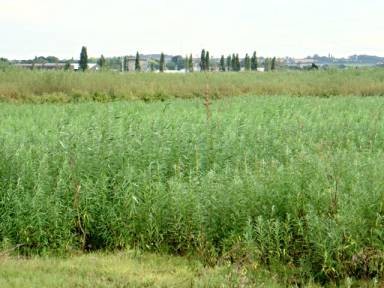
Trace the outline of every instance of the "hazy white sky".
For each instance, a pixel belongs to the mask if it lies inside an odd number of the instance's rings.
[[[236,52],[242,55],[256,50],[260,56],[288,56],[303,57],[314,54],[344,56],[355,54],[373,54],[384,56],[384,0],[197,0],[71,0],[0,0],[0,56],[14,59],[53,55],[63,58],[78,58],[82,44],[87,46],[89,55],[98,56],[102,53],[106,56],[133,54],[138,50],[142,53],[149,53],[190,54],[199,55],[202,48],[208,49],[214,56]]]

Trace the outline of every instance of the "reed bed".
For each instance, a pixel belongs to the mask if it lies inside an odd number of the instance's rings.
[[[23,254],[65,253],[78,250],[110,250],[132,248],[181,255],[194,255],[206,264],[213,265],[223,260],[237,263],[250,262],[268,266],[286,267],[306,279],[321,281],[342,279],[346,277],[367,278],[382,277],[384,264],[384,151],[384,100],[379,97],[337,97],[327,98],[272,96],[225,98],[208,104],[210,110],[207,118],[207,103],[199,99],[147,103],[142,101],[103,103],[24,105],[2,104],[0,109],[0,245],[5,249],[10,247]],[[83,78],[99,76],[84,74]]]

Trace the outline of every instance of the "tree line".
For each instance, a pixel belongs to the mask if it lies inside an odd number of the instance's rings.
[[[266,71],[276,70],[277,66],[276,57],[264,59],[263,63],[260,64],[256,53],[254,51],[251,57],[248,53],[243,60],[240,59],[239,54],[234,53],[226,57],[222,55],[218,63],[212,63],[214,62],[210,55],[209,51],[202,49],[199,63],[198,64],[201,72],[217,70],[224,72],[230,71],[234,72],[238,72],[243,69],[246,71],[256,71],[260,68],[262,68]],[[191,53],[189,56],[187,54],[184,58],[180,56],[173,56],[170,62],[166,63],[164,54],[162,51],[159,61],[152,59],[148,59],[148,67],[150,71],[158,70],[159,72],[163,72],[167,69],[172,70],[185,69],[186,72],[194,72],[195,68],[195,63]],[[81,50],[79,64],[79,69],[83,71],[87,70],[88,64],[88,58],[87,49],[84,45]],[[127,56],[122,58],[118,57],[116,60],[122,62],[116,64],[120,65],[121,71],[130,71],[131,69],[129,63],[132,59]],[[134,71],[138,72],[142,71],[140,55],[137,51],[134,61]],[[100,69],[105,69],[107,65],[107,61],[103,55],[96,61]]]

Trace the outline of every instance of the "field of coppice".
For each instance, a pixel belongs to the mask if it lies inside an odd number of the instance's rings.
[[[217,100],[206,103],[200,98],[147,103],[139,101],[126,102],[34,105],[0,104],[0,245],[16,248],[22,254],[64,253],[76,250],[88,251],[133,248],[179,255],[193,255],[207,265],[213,265],[222,259],[241,262],[250,260],[261,265],[283,265],[296,268],[302,276],[323,281],[341,279],[350,276],[361,278],[381,277],[384,271],[384,99],[377,97],[343,97],[244,96]]]

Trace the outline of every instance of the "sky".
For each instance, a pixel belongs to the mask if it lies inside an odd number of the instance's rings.
[[[259,56],[270,57],[274,56],[281,57],[289,56],[299,58],[315,54],[324,55],[332,54],[336,57],[344,57],[355,54],[364,54],[384,56],[384,23],[383,18],[384,0],[213,0],[36,0],[0,0],[0,57],[11,59],[26,59],[42,56],[54,55],[60,58],[78,58],[83,44],[88,50],[88,55],[97,57],[103,54],[107,57],[112,56],[133,55],[138,51],[144,54],[160,53],[185,55],[191,53],[195,56],[199,55],[202,48],[209,50],[211,55],[218,57],[232,53],[243,55],[257,51]]]

